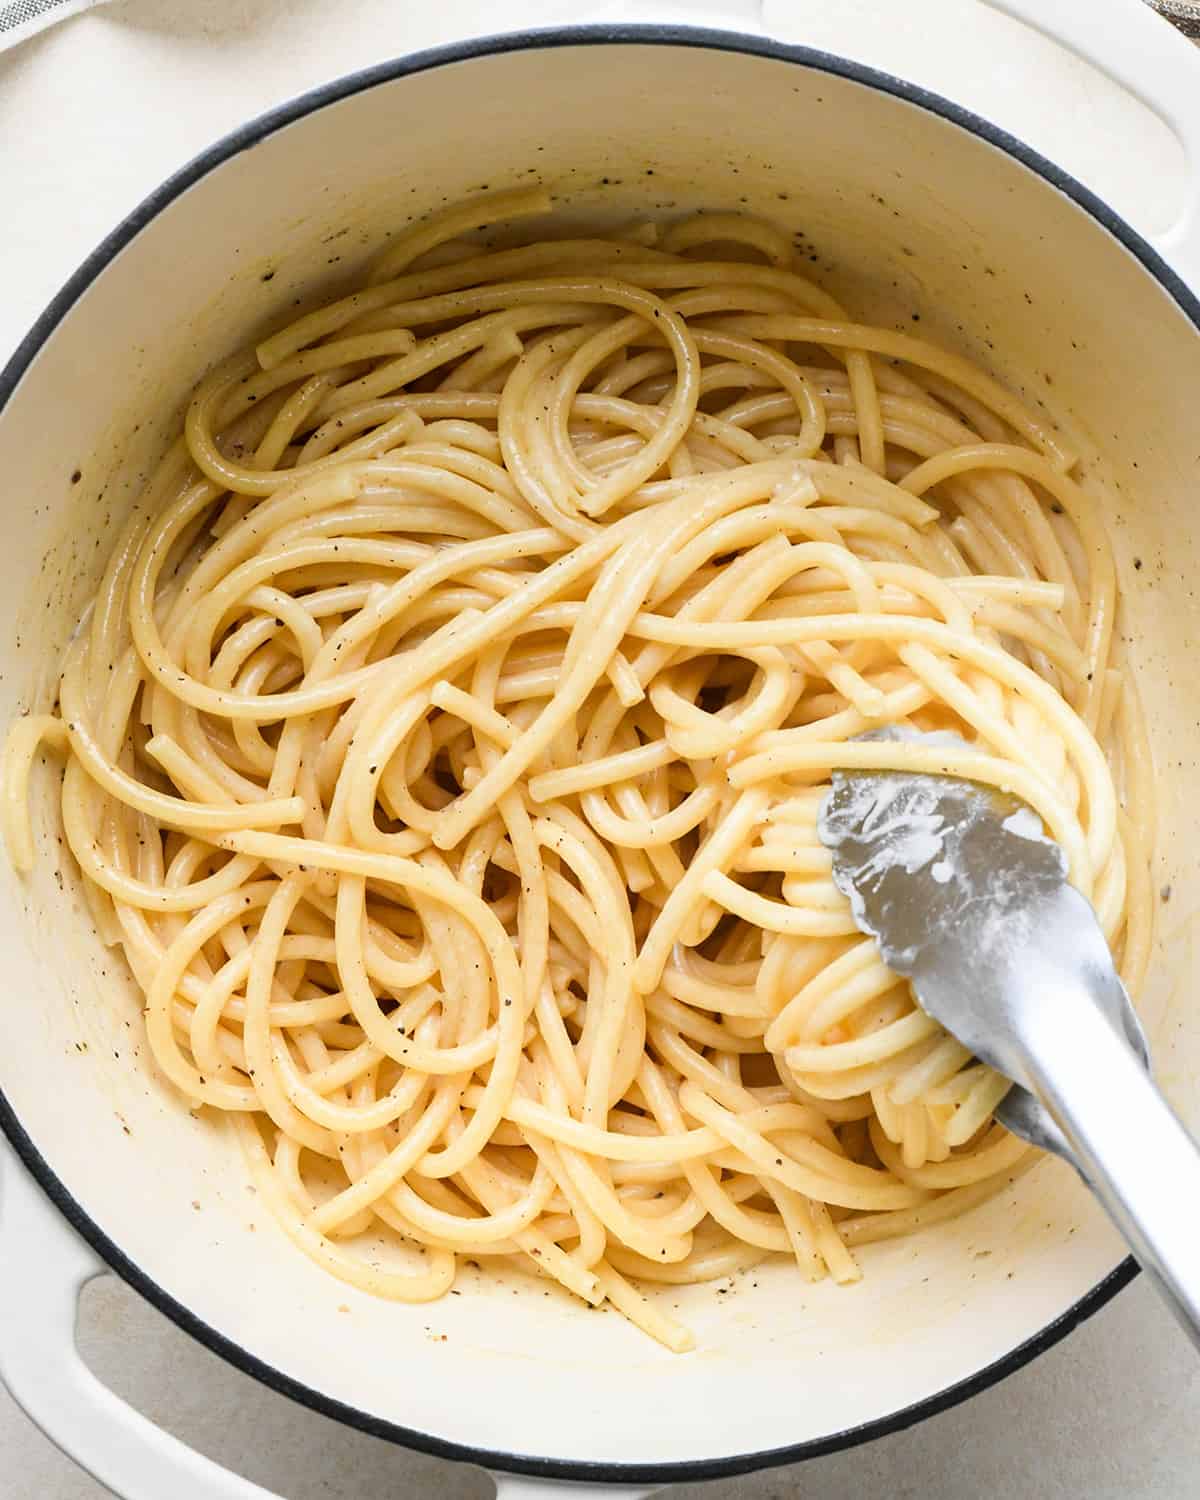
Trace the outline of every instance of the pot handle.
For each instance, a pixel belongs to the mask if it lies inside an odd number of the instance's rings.
[[[124,1500],[278,1500],[271,1493],[206,1458],[156,1426],[104,1386],[84,1364],[77,1349],[75,1331],[79,1295],[84,1285],[107,1268],[52,1204],[0,1136],[0,1380],[34,1423],[69,1457]]]
[[[102,1384],[80,1359],[75,1334],[79,1295],[86,1283],[109,1268],[51,1203],[0,1134],[0,1380],[33,1423],[71,1459],[123,1500],[280,1500],[274,1494],[205,1457],[154,1424]],[[616,1487],[568,1484],[493,1473],[499,1500],[565,1500],[577,1494],[585,1500],[646,1500],[657,1487]]]
[[[1142,0],[976,0],[1032,28],[1102,72],[1161,119],[1181,142],[1190,169],[1187,196],[1181,215],[1168,230],[1144,236],[1188,281],[1200,283],[1200,112],[1195,108],[1200,60],[1173,27]],[[797,26],[793,0],[595,0],[582,19],[593,24],[673,24],[716,28],[767,39],[779,29],[774,23],[786,21],[780,40],[803,43],[803,28]],[[896,0],[874,0],[883,20]]]
[[[1145,236],[1186,277],[1195,280],[1200,271],[1200,113],[1195,106],[1200,83],[1200,57],[1171,25],[1141,0],[1107,0],[1103,3],[1082,3],[1078,0],[983,0],[990,6],[1033,28],[1104,73],[1164,121],[1179,139],[1188,160],[1189,176],[1187,198],[1180,216],[1168,230]]]

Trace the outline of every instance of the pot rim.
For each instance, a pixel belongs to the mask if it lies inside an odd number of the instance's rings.
[[[821,50],[738,32],[679,24],[593,24],[520,30],[424,49],[338,77],[258,115],[204,149],[154,190],[101,241],[40,314],[0,373],[0,417],[28,368],[81,296],[130,242],[187,189],[235,156],[308,115],[375,86],[451,64],[507,53],[596,45],[681,46],[758,56],[803,66],[884,92],[938,116],[1010,155],[1077,204],[1141,263],[1200,331],[1200,299],[1152,245],[1096,194],[1015,136],[932,91],[885,72]],[[66,1219],[114,1272],[176,1325],[239,1370],[299,1404],[374,1437],[447,1460],[541,1478],[591,1483],[664,1485],[722,1478],[827,1455],[900,1431],[971,1398],[1027,1365],[1102,1308],[1139,1273],[1137,1262],[1130,1255],[1056,1319],[1007,1354],[940,1391],[889,1414],[815,1439],[718,1458],[628,1464],[548,1457],[479,1447],[406,1427],[357,1409],[290,1377],[204,1322],[153,1280],[88,1215],[42,1155],[0,1088],[0,1128],[31,1175]]]

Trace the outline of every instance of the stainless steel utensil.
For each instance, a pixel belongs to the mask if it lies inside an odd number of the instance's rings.
[[[28,39],[39,32],[106,0],[0,0],[0,51]]]
[[[1186,36],[1200,38],[1200,0],[1148,0],[1152,7],[1178,27]]]
[[[919,1003],[980,1058],[1016,1082],[996,1113],[1008,1129],[1070,1161],[1095,1193],[1193,1340],[1200,1348],[1200,1152],[1149,1077],[1146,1044],[1091,905],[1067,880],[1067,858],[1026,804],[978,784],[947,775],[855,770],[837,771],[819,817],[819,837],[832,852],[834,880],[850,900],[858,927],[876,938],[888,967],[910,978]],[[957,737],[890,728],[863,739],[919,739],[924,745],[963,744]]]

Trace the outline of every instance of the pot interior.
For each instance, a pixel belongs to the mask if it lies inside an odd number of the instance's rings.
[[[911,327],[969,355],[1056,416],[1115,487],[1116,512],[1107,515],[1124,591],[1122,620],[1159,767],[1158,939],[1143,1008],[1162,1081],[1187,1120],[1200,1124],[1200,1013],[1189,1007],[1200,884],[1187,854],[1199,694],[1187,647],[1197,638],[1198,534],[1192,520],[1200,341],[1189,317],[1126,246],[1067,195],[998,147],[907,98],[808,62],[680,44],[575,42],[453,59],[337,97],[228,157],[171,199],[104,267],[48,336],[0,415],[0,469],[9,483],[6,545],[0,552],[0,719],[51,701],[59,653],[96,581],[108,546],[197,378],[215,358],[285,319],[296,302],[335,294],[382,240],[414,217],[482,189],[545,182],[580,219],[727,207],[762,214],[806,237],[814,274],[864,320]],[[0,1009],[0,1084],[24,1130],[73,1199],[147,1277],[227,1339],[284,1375],[365,1415],[450,1443],[552,1459],[641,1465],[726,1460],[810,1442],[891,1416],[999,1362],[1067,1312],[1120,1264],[1124,1250],[1069,1169],[1047,1161],[1005,1194],[953,1224],[862,1251],[866,1279],[850,1290],[804,1284],[787,1266],[763,1267],[718,1296],[710,1286],[668,1291],[669,1302],[698,1332],[698,1353],[673,1357],[627,1325],[519,1277],[465,1274],[459,1296],[422,1307],[378,1303],[332,1280],[291,1247],[252,1192],[237,1149],[216,1122],[189,1112],[149,1067],[138,1006],[121,962],[99,944],[58,831],[53,767],[34,772],[34,819],[44,851],[27,883],[0,868],[0,920],[9,996]]]

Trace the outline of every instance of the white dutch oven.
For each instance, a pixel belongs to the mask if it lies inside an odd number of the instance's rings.
[[[210,361],[326,283],[331,289],[397,222],[482,188],[544,179],[588,215],[693,205],[745,207],[806,231],[854,308],[919,311],[929,335],[957,343],[1063,416],[1108,455],[1119,498],[1111,524],[1127,596],[1125,619],[1161,773],[1161,886],[1171,886],[1145,1002],[1161,1078],[1187,1120],[1200,1119],[1200,1012],[1186,1006],[1196,980],[1195,747],[1200,695],[1190,648],[1199,636],[1200,529],[1193,525],[1198,462],[1200,230],[1193,187],[1184,217],[1153,247],[1099,201],[1015,140],[904,82],[757,34],[611,25],[486,41],[391,63],[310,94],[221,142],[161,188],[96,252],[47,311],[0,379],[0,467],[7,505],[0,561],[0,721],[50,695],[61,645],[93,587],[115,529],[191,384]],[[462,1281],[462,1295],[422,1308],[376,1303],[334,1282],[291,1247],[247,1190],[244,1168],[222,1133],[191,1116],[146,1066],[136,997],[92,933],[69,860],[44,856],[27,886],[0,872],[0,937],[6,972],[0,1015],[0,1122],[28,1174],[8,1155],[0,1220],[0,1375],[53,1439],[126,1500],[263,1500],[266,1494],[168,1438],[97,1384],[74,1350],[78,1289],[107,1264],[204,1343],[280,1391],[372,1434],[495,1469],[505,1498],[567,1480],[621,1486],[630,1494],[830,1451],[902,1427],[973,1393],[1046,1348],[1128,1282],[1134,1268],[1078,1182],[1052,1161],[975,1214],[913,1240],[868,1248],[861,1287],[806,1286],[781,1264],[718,1296],[703,1286],[679,1294],[680,1314],[698,1330],[698,1353],[672,1357],[625,1324],[518,1279]],[[1200,71],[1185,45],[1133,0],[1000,0],[1000,6],[1091,58],[1168,119],[1200,173]],[[57,852],[52,773],[35,778],[35,821],[48,850]],[[963,6],[961,48],[972,48],[971,7]]]

